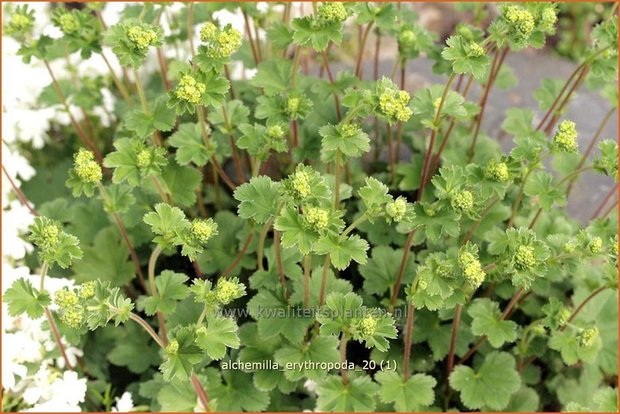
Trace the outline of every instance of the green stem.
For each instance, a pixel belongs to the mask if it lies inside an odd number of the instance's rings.
[[[150,290],[150,295],[154,297],[158,297],[158,293],[155,282],[155,268],[157,260],[161,253],[162,249],[158,244],[153,251],[150,257],[148,265],[148,275]],[[156,315],[157,315],[160,331],[161,336],[166,343],[167,341],[167,330],[164,316],[161,311],[157,311]]]
[[[328,273],[331,263],[331,258],[329,254],[328,253],[325,257],[322,270],[321,283],[319,295],[319,306],[322,306],[324,303],[326,286],[327,282],[327,277]]]
[[[522,200],[524,188],[529,177],[539,164],[543,162],[550,154],[550,152],[547,152],[536,162],[530,164],[527,171],[522,180],[516,196],[511,209],[511,215],[508,222],[507,227],[509,228],[513,226],[514,220],[516,218],[516,214]]]
[[[205,319],[208,312],[208,308],[206,304],[205,304],[201,313],[197,321],[196,325],[199,326],[204,322],[204,318]]]
[[[165,343],[162,339],[153,329],[147,322],[135,313],[130,313],[129,315],[130,319],[139,324],[152,338],[162,349],[166,347]]]
[[[304,308],[309,308],[310,291],[310,287],[311,255],[309,254],[304,257],[303,266],[304,272],[303,287],[304,285],[303,304]]]
[[[136,86],[143,111],[146,113],[144,114],[149,114],[149,110],[143,87],[139,74],[138,70],[139,69],[135,68],[133,70],[135,82],[136,82]]]
[[[367,25],[363,35],[362,40],[360,44],[355,71],[355,76],[359,78],[361,76],[361,72],[362,58],[364,54],[365,50],[365,46],[371,29],[374,23],[375,22],[371,21]]]
[[[44,261],[41,268],[40,277],[40,291],[43,291],[45,286],[44,285],[44,281],[48,271],[49,267],[49,263],[46,261]]]
[[[263,262],[264,254],[264,247],[266,236],[272,224],[272,220],[268,220],[265,224],[261,230],[259,237],[257,249],[257,268],[260,270],[264,270]]]
[[[367,220],[367,218],[366,214],[363,214],[355,220],[345,229],[341,235],[341,237],[345,237],[346,236],[359,225]]]

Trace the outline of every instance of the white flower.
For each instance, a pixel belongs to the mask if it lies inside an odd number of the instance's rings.
[[[307,380],[304,382],[304,386],[308,392],[313,393],[315,393],[317,388],[317,382],[312,380]]]
[[[115,397],[116,405],[110,410],[113,412],[130,412],[134,407],[132,396],[131,392],[124,392],[119,399],[119,397]]]

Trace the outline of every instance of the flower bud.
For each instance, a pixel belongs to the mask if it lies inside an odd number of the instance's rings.
[[[76,16],[72,13],[65,13],[60,16],[59,21],[60,28],[62,32],[66,34],[70,34],[74,33],[80,29],[80,23]]]
[[[599,335],[598,327],[592,327],[582,330],[578,335],[578,339],[579,345],[583,348],[588,348],[592,347],[595,343]]]
[[[311,207],[305,212],[304,216],[307,222],[313,226],[315,230],[319,231],[324,229],[328,227],[329,221],[329,214],[327,210],[315,207]]]
[[[166,354],[171,355],[175,355],[178,353],[179,349],[179,344],[177,340],[176,339],[172,339],[166,347],[165,350]]]
[[[398,197],[395,201],[387,203],[385,207],[386,214],[396,222],[400,222],[403,219],[407,209],[406,200],[402,197]]]
[[[552,7],[545,7],[542,12],[539,24],[540,29],[545,32],[551,34],[555,32],[555,25],[557,21],[557,15],[555,9]]]
[[[206,88],[205,84],[196,81],[196,79],[190,75],[187,74],[182,76],[176,89],[175,94],[179,99],[184,100],[190,103],[195,105],[200,103],[202,96],[205,92]]]
[[[511,24],[518,37],[525,39],[528,39],[535,27],[534,18],[530,12],[519,6],[509,5],[504,10],[504,16],[507,22]]]
[[[137,155],[137,166],[142,169],[146,168],[151,164],[152,160],[152,155],[151,151],[148,150],[150,149],[143,148]]]
[[[210,22],[206,22],[201,29],[200,34],[200,38],[203,42],[215,40],[217,32],[218,29],[216,25]]]
[[[330,23],[340,23],[344,21],[348,18],[348,13],[346,9],[342,3],[338,2],[323,2],[319,8],[317,13],[319,18],[324,21]]]
[[[602,239],[599,237],[594,237],[589,241],[588,245],[588,249],[589,249],[591,253],[596,254],[601,253],[603,244]]]
[[[307,197],[310,193],[310,189],[309,180],[308,174],[304,171],[298,171],[293,174],[292,183],[293,189],[297,192],[300,197],[303,198]]]
[[[267,133],[270,138],[276,139],[280,139],[284,137],[285,133],[285,132],[282,126],[278,124],[270,126],[267,130]]]
[[[375,334],[377,325],[377,320],[374,316],[368,315],[359,321],[357,328],[363,337],[369,337]]]
[[[151,29],[144,29],[139,26],[132,26],[127,29],[127,35],[128,39],[132,42],[135,48],[139,50],[144,50],[153,45],[157,43],[158,37],[155,31]]]
[[[498,162],[492,161],[486,166],[485,173],[485,177],[494,181],[501,182],[507,182],[510,178],[509,172],[507,164],[503,162]]]
[[[520,270],[527,270],[532,268],[536,265],[536,260],[533,247],[521,245],[517,249],[514,259],[516,268]]]
[[[237,281],[239,280],[235,278],[230,280],[226,279],[219,279],[215,292],[217,300],[221,303],[225,305],[242,296],[245,294],[245,287]]]
[[[470,57],[481,57],[485,55],[486,53],[485,49],[477,43],[476,42],[472,42],[469,46],[469,50],[468,55]]]
[[[217,230],[218,226],[212,219],[197,219],[192,222],[191,229],[191,234],[193,238],[201,244],[206,244],[211,237],[218,234]]]
[[[82,307],[75,306],[64,310],[60,314],[60,318],[64,323],[70,327],[75,329],[79,328],[82,324],[84,320],[84,316]]]
[[[85,283],[80,286],[78,293],[79,297],[83,299],[87,299],[93,297],[95,294],[95,283],[94,281],[90,281]]]
[[[554,149],[565,152],[572,153],[576,153],[578,148],[577,139],[577,135],[576,126],[574,122],[569,120],[566,120],[561,122],[555,135],[553,139],[553,145]]]
[[[451,200],[451,205],[452,209],[458,212],[462,212],[471,211],[474,205],[474,201],[473,194],[466,190],[455,193]]]
[[[72,291],[66,288],[58,290],[55,294],[54,301],[60,308],[69,308],[74,307],[78,304],[79,300],[77,295]]]
[[[101,167],[95,160],[94,155],[92,152],[85,149],[80,149],[78,153],[74,157],[74,169],[75,173],[80,180],[86,183],[97,183],[101,181],[103,177]]]

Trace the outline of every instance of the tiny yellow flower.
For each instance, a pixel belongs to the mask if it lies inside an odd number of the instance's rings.
[[[541,14],[540,25],[540,29],[548,33],[553,33],[555,30],[555,25],[557,21],[557,16],[556,12],[553,7],[546,7]]]
[[[327,210],[315,207],[310,207],[305,214],[305,218],[309,224],[313,225],[316,230],[323,230],[328,226],[329,222],[329,214]]]
[[[42,246],[48,246],[56,244],[59,240],[60,228],[55,224],[47,224],[42,230],[43,239]]]
[[[280,139],[285,136],[285,132],[282,126],[278,124],[268,127],[267,132],[270,138],[279,139]]]
[[[305,198],[310,194],[310,190],[309,177],[307,173],[303,171],[298,171],[293,174],[292,185],[293,189],[296,191],[301,198]]]
[[[360,132],[360,127],[357,125],[348,123],[346,124],[339,125],[339,131],[344,138],[350,138],[354,136],[358,133]]]
[[[345,21],[348,17],[348,13],[346,9],[342,3],[336,2],[325,2],[321,4],[318,10],[318,17],[322,20],[331,23],[339,23]]]
[[[599,237],[594,237],[589,241],[588,246],[588,247],[591,253],[596,254],[601,253],[603,244],[602,239]]]
[[[456,193],[451,200],[451,207],[456,211],[460,212],[471,211],[474,206],[474,201],[473,194],[469,191],[465,190]]]
[[[191,234],[198,242],[202,244],[206,244],[211,237],[217,234],[217,224],[211,219],[203,220],[199,219],[193,221],[191,228]]]
[[[140,168],[145,168],[149,166],[151,164],[152,160],[152,152],[145,148],[140,151],[137,156],[137,166]]]
[[[563,307],[558,313],[556,316],[556,320],[558,324],[558,325],[562,326],[567,323],[569,318],[570,318],[571,313],[569,309],[565,307]]]
[[[292,97],[287,100],[287,112],[290,114],[296,114],[299,109],[301,103],[299,98],[295,97]]]
[[[166,347],[165,350],[168,355],[175,355],[178,353],[179,349],[179,344],[177,340],[176,339],[172,339]]]
[[[579,344],[582,348],[588,348],[592,347],[595,343],[599,335],[598,327],[592,327],[583,330],[578,334],[578,338]]]
[[[505,17],[508,22],[512,24],[515,30],[520,37],[527,39],[531,34],[533,30],[535,25],[534,18],[530,12],[518,6],[510,5],[505,10]]]
[[[70,13],[66,13],[59,17],[59,21],[60,27],[63,33],[67,34],[71,34],[79,30],[80,24],[77,18],[74,14]]]
[[[553,145],[554,149],[561,151],[570,153],[574,153],[578,150],[576,126],[574,122],[569,120],[566,120],[561,122],[555,135],[553,139]]]
[[[101,168],[94,158],[94,154],[90,151],[81,148],[74,158],[74,170],[76,174],[83,182],[92,183],[96,183],[102,181],[102,172]]]
[[[386,204],[385,210],[387,215],[391,217],[395,222],[399,222],[403,219],[407,209],[407,205],[406,200],[402,197],[398,197],[394,202],[390,202]]]
[[[64,323],[70,327],[75,329],[80,327],[84,320],[83,308],[76,306],[65,310],[60,314],[60,318]]]
[[[241,296],[243,290],[239,284],[236,279],[230,280],[224,279],[220,279],[218,282],[215,293],[216,293],[216,297],[219,302],[224,305],[229,303]]]
[[[78,296],[73,292],[66,288],[56,291],[54,298],[54,302],[61,308],[69,308],[73,307],[78,304],[79,300]]]
[[[219,53],[220,57],[229,57],[240,47],[242,42],[242,38],[240,32],[230,27],[219,33],[218,37],[219,47]]]
[[[469,46],[469,51],[468,55],[471,57],[481,57],[485,55],[486,53],[484,48],[477,43],[476,42],[472,42]]]
[[[408,121],[412,114],[412,110],[407,106],[411,96],[405,91],[399,91],[390,89],[383,92],[379,97],[379,106],[381,113],[385,115],[386,117],[395,119],[401,122],[405,122]]]
[[[206,42],[206,41],[210,41],[215,40],[218,29],[213,23],[209,22],[206,22],[201,29],[200,33],[200,37],[201,41]]]
[[[517,269],[521,270],[525,270],[533,268],[536,264],[536,260],[534,252],[534,248],[530,246],[522,246],[524,245],[518,247],[514,258]]]
[[[80,297],[80,298],[85,299],[92,298],[95,294],[95,283],[96,282],[92,281],[91,282],[87,282],[81,285],[78,293]]]
[[[491,161],[486,167],[485,172],[485,177],[494,181],[501,182],[507,182],[510,178],[508,167],[506,163],[502,162]]]
[[[196,79],[190,75],[187,74],[182,76],[176,89],[175,93],[178,98],[186,101],[192,104],[196,104],[200,103],[202,96],[205,92],[206,88],[205,84],[196,81]]]
[[[207,331],[206,327],[202,326],[196,330],[196,335],[199,336],[205,336],[207,335]]]
[[[127,29],[127,35],[128,39],[132,42],[136,49],[141,50],[145,50],[150,46],[156,44],[158,37],[154,30],[150,29],[144,29],[139,26],[133,26]]]
[[[363,336],[368,337],[373,336],[376,331],[377,323],[377,319],[370,314],[359,321],[358,328],[360,332]]]

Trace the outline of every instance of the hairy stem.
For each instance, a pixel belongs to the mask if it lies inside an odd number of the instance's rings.
[[[64,345],[62,344],[62,340],[59,331],[52,314],[48,307],[45,307],[44,310],[47,320],[50,326],[51,331],[55,342],[58,348],[65,363],[66,368],[70,370],[74,369],[68,358]]]
[[[157,260],[161,253],[162,249],[158,244],[153,251],[150,257],[148,265],[148,276],[150,291],[150,295],[154,297],[158,297],[158,293],[157,288],[155,282],[155,269]],[[163,313],[161,311],[157,311],[157,317],[159,325],[160,334],[164,341],[167,342],[167,330]]]
[[[32,206],[24,194],[21,190],[16,184],[6,169],[3,164],[2,169],[4,173],[7,178],[12,189],[23,206],[27,208],[32,215],[37,216],[39,215],[38,211]]]
[[[349,383],[348,371],[345,364],[346,360],[346,350],[348,339],[347,334],[343,332],[341,335],[340,346],[339,348],[340,352],[340,359],[341,363],[340,374],[342,378],[345,385]]]
[[[288,289],[287,289],[282,258],[281,242],[280,239],[281,237],[278,231],[274,230],[274,247],[277,267],[279,280],[281,285],[283,289],[284,295],[288,302]]]
[[[405,380],[409,379],[410,375],[410,367],[411,349],[413,328],[414,314],[414,308],[412,304],[408,302],[407,307],[407,313],[405,331],[404,345],[403,358],[403,376]]]
[[[575,319],[587,304],[599,294],[607,289],[607,286],[601,286],[592,292],[576,307],[567,320],[567,322],[562,326],[561,331],[565,330],[566,326]]]
[[[222,272],[221,277],[226,279],[231,273],[238,265],[243,258],[253,238],[254,234],[252,231],[246,238],[243,245],[234,261]]]
[[[303,263],[303,273],[304,271],[303,278],[304,276],[303,283],[304,290],[303,297],[303,304],[304,308],[309,308],[310,291],[310,287],[311,255],[309,254],[305,255]]]
[[[365,50],[365,46],[371,29],[374,23],[375,22],[371,21],[367,25],[364,31],[358,52],[358,55],[355,70],[355,76],[360,78],[362,74],[362,60]]]
[[[272,224],[272,220],[268,220],[264,225],[260,232],[259,237],[257,249],[257,266],[258,270],[264,270],[263,260],[264,256],[264,246],[266,237]]]
[[[612,196],[616,194],[618,190],[618,186],[613,186],[603,199],[599,205],[595,210],[591,216],[589,220],[593,220],[598,217],[603,210],[605,206],[609,201],[612,197]]]

